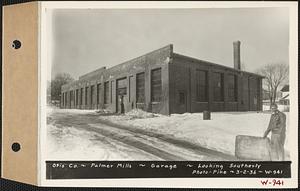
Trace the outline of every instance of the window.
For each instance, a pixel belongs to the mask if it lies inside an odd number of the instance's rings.
[[[88,105],[88,87],[86,87],[85,90],[85,105]]]
[[[145,76],[144,72],[142,73],[137,74],[136,79],[136,98],[137,103],[144,103],[145,89]]]
[[[79,89],[77,89],[76,92],[76,100],[75,98],[76,102],[76,106],[77,106],[79,101],[78,100],[79,95],[78,97]]]
[[[132,101],[132,96],[134,96],[133,91],[133,76],[129,76],[129,88],[128,86],[129,90],[129,94],[128,99],[129,97],[129,102]]]
[[[64,103],[64,93],[62,91],[61,96],[61,107],[63,107]]]
[[[228,101],[234,102],[237,101],[237,77],[238,76],[234,75],[230,74],[232,75],[228,75]]]
[[[100,92],[101,84],[97,84],[97,104],[100,104]]]
[[[64,95],[65,99],[64,97],[64,105],[66,108],[67,104],[67,92],[65,92]]]
[[[180,105],[185,104],[185,93],[183,92],[179,92],[179,103]]]
[[[90,96],[90,104],[93,105],[94,89],[94,85],[92,85],[90,89],[91,89]]]
[[[201,102],[207,102],[208,100],[208,84],[207,75],[207,71],[196,70],[196,101]]]
[[[111,81],[110,95],[110,100],[111,104],[113,99],[112,98],[113,82],[113,81]]]
[[[83,105],[83,88],[81,88],[80,91],[80,105]]]
[[[73,91],[71,89],[70,94],[70,101],[73,101],[74,97],[73,96]]]
[[[214,72],[213,75],[213,83],[214,101],[224,101],[224,75],[221,73]]]
[[[104,104],[108,104],[109,94],[109,82],[105,82],[104,85]]]
[[[162,89],[161,72],[161,68],[153,70],[151,72],[151,101],[154,102],[159,102],[161,101]]]
[[[61,105],[64,106],[64,101],[65,103],[64,97],[64,93],[62,93],[62,101]]]

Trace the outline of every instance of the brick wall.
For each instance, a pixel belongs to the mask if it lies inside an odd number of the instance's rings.
[[[136,99],[136,74],[141,72],[145,72],[145,102],[139,107],[141,107],[148,111],[165,114],[169,114],[168,89],[168,60],[172,54],[173,48],[172,44],[144,55],[126,62],[113,67],[107,69],[103,68],[99,69],[88,74],[84,75],[78,80],[69,84],[64,85],[62,88],[62,92],[68,92],[73,91],[77,89],[84,88],[84,93],[83,100],[85,100],[85,87],[89,87],[88,95],[87,99],[87,103],[75,108],[88,109],[105,108],[113,112],[117,112],[117,103],[116,80],[123,78],[127,78],[127,95],[124,101],[125,105],[125,111],[128,111],[133,108],[137,108]],[[151,70],[152,70],[157,68],[161,68],[162,76],[162,98],[161,102],[157,103],[151,103]],[[104,104],[104,82],[109,81],[109,99],[108,104]],[[96,102],[96,88],[98,83],[101,83],[100,102],[97,106]],[[94,95],[93,99],[94,101],[92,105],[90,103],[90,86],[94,84]],[[131,75],[133,84],[130,84],[132,88],[131,96],[129,101],[129,79]],[[66,105],[66,108],[70,108],[70,105]],[[71,105],[71,109],[75,107]],[[69,100],[68,96],[67,103]]]
[[[261,110],[261,106],[262,100],[260,95],[261,93],[261,78],[256,75],[241,71],[235,70],[232,68],[226,67],[212,63],[195,59],[174,53],[172,64],[169,65],[170,71],[169,75],[170,81],[170,113],[197,112],[201,112],[205,110],[216,111],[238,111]],[[208,75],[208,98],[207,102],[198,102],[196,98],[196,70],[200,70],[207,71]],[[213,96],[213,72],[223,73],[224,77],[223,79],[224,85],[223,91],[224,101],[214,101]],[[229,75],[237,75],[237,101],[230,101],[228,98],[228,85]],[[186,106],[178,104],[179,102],[179,95],[181,91],[186,92]],[[254,104],[255,98],[257,105]],[[248,85],[251,84],[251,87]]]

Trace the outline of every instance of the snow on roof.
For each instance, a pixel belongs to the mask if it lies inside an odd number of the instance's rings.
[[[289,85],[285,85],[281,90],[283,92],[288,92],[289,90]]]

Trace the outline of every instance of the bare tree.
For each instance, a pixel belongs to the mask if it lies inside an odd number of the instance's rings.
[[[51,80],[50,88],[51,94],[51,100],[60,100],[61,89],[62,85],[69,83],[75,80],[73,78],[70,74],[66,73],[58,73],[53,80]]]
[[[271,104],[275,103],[276,97],[277,97],[277,93],[279,86],[284,85],[287,79],[288,81],[289,72],[289,68],[287,64],[281,63],[275,63],[273,64],[269,64],[264,66],[258,70],[258,73],[264,76],[265,77],[263,81],[264,81],[264,85],[267,89],[267,91],[269,95],[270,102]]]

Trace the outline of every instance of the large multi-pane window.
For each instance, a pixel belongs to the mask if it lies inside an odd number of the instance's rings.
[[[113,100],[112,96],[113,86],[113,81],[111,81],[110,94],[110,100],[111,104]]]
[[[94,85],[90,85],[92,86],[89,88],[91,88],[90,97],[90,105],[93,105],[94,100],[93,102],[94,92]]]
[[[237,76],[232,74],[228,75],[228,90],[227,88],[228,94],[228,101],[234,102],[237,101]]]
[[[85,90],[85,105],[88,105],[88,87],[86,87]]]
[[[201,102],[207,102],[208,100],[208,86],[207,71],[197,70],[196,71],[196,101]]]
[[[145,91],[145,76],[144,72],[142,73],[137,74],[136,79],[136,98],[137,103],[144,103]]]
[[[70,93],[70,109],[74,103],[73,100],[74,102],[74,97],[73,90],[71,90]]]
[[[67,104],[67,92],[65,92],[64,95],[64,105],[66,108]]]
[[[104,103],[107,104],[109,103],[109,82],[105,82],[104,85]]]
[[[162,89],[161,72],[161,68],[157,68],[159,69],[152,70],[151,73],[151,101],[154,102],[159,102],[161,101],[162,93]]]
[[[61,97],[62,95],[62,101],[61,105],[63,108],[65,100],[64,99],[64,93],[62,93]]]
[[[79,95],[78,97],[79,92],[79,89],[76,89],[76,99],[75,97],[76,103],[76,107],[79,103],[79,99],[78,101]]]
[[[71,89],[70,94],[70,99],[72,102],[74,97],[73,96],[73,91]]]
[[[213,93],[214,101],[224,101],[224,77],[223,73],[214,72],[213,75]]]
[[[97,105],[100,104],[100,92],[101,84],[97,84],[97,96],[96,101],[97,99]]]
[[[129,102],[132,101],[133,98],[132,98],[134,95],[133,91],[134,92],[133,86],[134,87],[133,85],[134,81],[132,80],[134,80],[133,76],[129,76],[129,88],[128,86],[129,90],[129,94],[128,99],[129,97]]]
[[[83,105],[83,88],[81,88],[80,91],[80,105]]]

